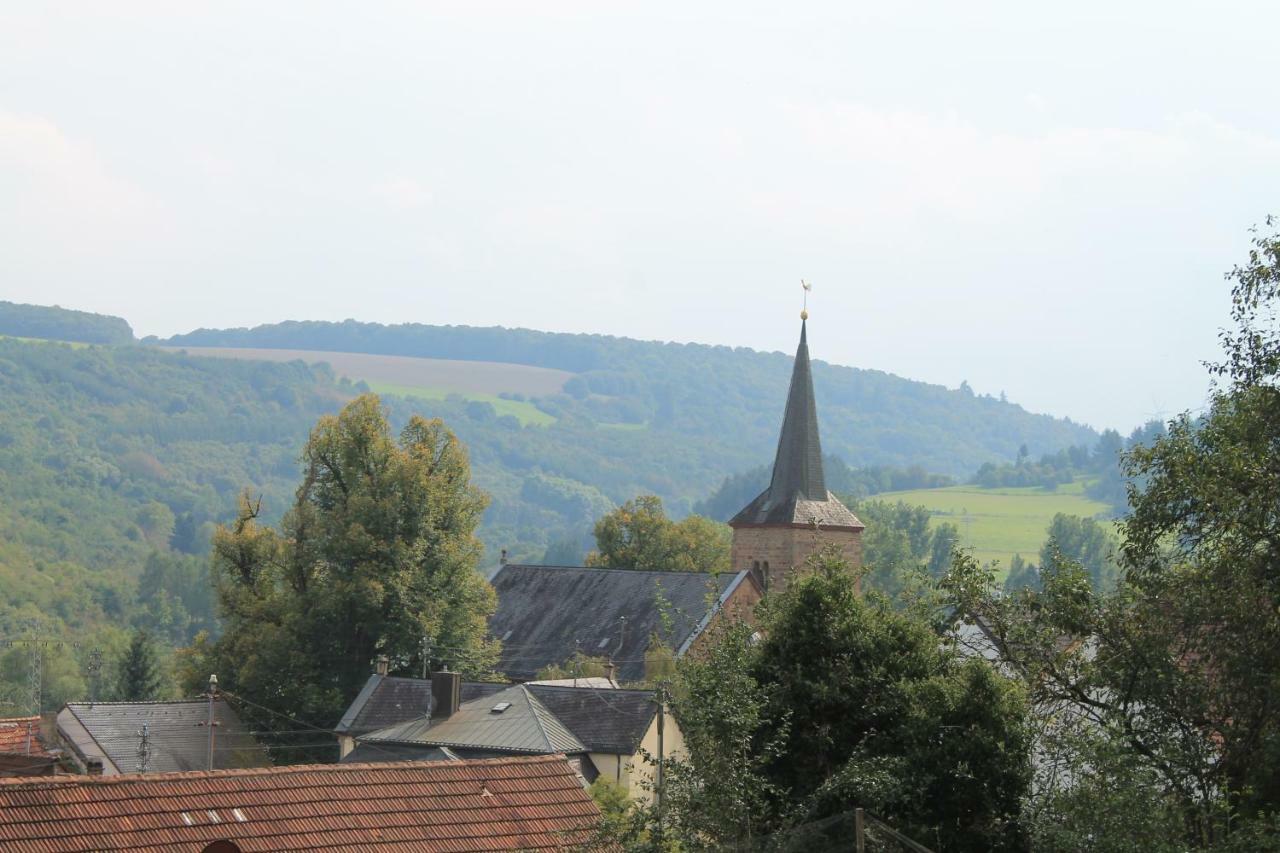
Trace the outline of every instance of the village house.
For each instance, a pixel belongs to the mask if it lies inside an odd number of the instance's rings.
[[[62,776],[39,780],[0,779],[0,849],[61,853],[120,850],[148,853],[249,853],[253,851],[354,850],[460,852],[581,849],[591,843],[601,812],[562,755],[423,763],[317,765],[100,777]]]
[[[508,755],[563,753],[588,783],[602,776],[642,799],[648,799],[655,777],[657,756],[683,756],[683,738],[669,710],[660,715],[658,697],[654,690],[621,689],[605,678],[582,679],[580,684],[535,682],[511,685],[464,682],[455,673],[436,673],[428,680],[389,677],[376,672],[336,728],[343,762],[451,760]]]
[[[270,764],[265,747],[253,737],[224,699],[215,699],[212,704],[213,735],[210,739],[210,704],[207,698],[175,701],[113,702],[75,702],[66,704],[56,717],[56,736],[80,771],[111,776],[138,772],[142,759],[140,752],[145,727],[147,747],[146,767],[149,772],[160,772],[203,769],[217,769],[263,767]]]
[[[41,718],[37,716],[0,719],[0,777],[11,776],[38,776],[53,775],[58,769],[58,751],[47,748],[41,733]]]

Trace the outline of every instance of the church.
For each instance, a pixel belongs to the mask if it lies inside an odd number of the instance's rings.
[[[722,613],[735,613],[747,619],[764,593],[782,591],[790,579],[805,568],[809,557],[829,547],[835,547],[850,566],[860,566],[862,522],[826,487],[807,338],[807,312],[801,312],[802,325],[769,486],[730,520],[732,573],[724,574],[648,571],[630,569],[504,564],[492,580],[499,604],[489,623],[490,635],[504,644],[498,670],[515,681],[531,681],[540,668],[565,662],[576,655],[609,658],[616,666],[616,679],[627,682],[644,680],[646,653],[655,635],[679,657],[695,649],[710,623]]]

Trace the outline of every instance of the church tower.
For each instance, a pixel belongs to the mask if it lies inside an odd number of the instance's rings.
[[[780,591],[792,575],[802,569],[809,556],[832,544],[837,547],[851,566],[861,565],[861,534],[865,525],[826,488],[807,341],[807,312],[802,315],[801,337],[796,355],[770,486],[728,522],[733,531],[731,558],[733,569],[752,569],[767,591]]]

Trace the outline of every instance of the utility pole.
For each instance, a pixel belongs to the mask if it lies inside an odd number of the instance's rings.
[[[657,729],[658,749],[655,794],[656,822],[658,848],[662,850],[663,838],[663,791],[665,779],[665,752],[664,748],[665,694],[666,686],[665,682],[660,682],[657,687],[656,698],[658,706],[657,717]]]
[[[31,645],[33,651],[30,660],[29,683],[32,705],[32,716],[41,716],[42,708],[42,667],[43,643],[38,640],[34,640]]]
[[[424,680],[428,677],[429,671],[429,664],[431,648],[432,648],[430,634],[424,634],[421,640],[422,676]]]
[[[865,853],[866,848],[865,843],[865,816],[863,808],[855,808],[854,816],[855,830],[855,849],[856,853]]]

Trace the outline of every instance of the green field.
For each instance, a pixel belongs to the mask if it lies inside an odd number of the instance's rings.
[[[1002,574],[1015,552],[1036,562],[1048,528],[1055,514],[1062,513],[1086,517],[1107,513],[1111,508],[1084,495],[1084,481],[1061,485],[1054,491],[1036,487],[1026,488],[986,489],[971,485],[887,493],[875,496],[877,500],[900,501],[927,507],[932,513],[932,523],[950,523],[959,528],[962,546],[972,548],[976,557],[983,562],[998,560]]]
[[[462,393],[451,389],[422,387],[382,382],[367,381],[371,390],[379,394],[387,394],[431,400],[441,400],[453,395],[459,395],[469,401],[487,402],[491,403],[499,416],[508,415],[514,416],[524,425],[547,426],[556,422],[555,417],[539,409],[532,403],[507,399],[493,395],[471,392]]]
[[[218,347],[160,347],[165,350],[185,352],[189,355],[284,362],[300,360],[310,363],[327,362],[339,376],[366,382],[374,392],[434,400],[456,395],[468,400],[492,403],[499,416],[512,415],[526,425],[547,426],[556,419],[529,402],[507,399],[499,395],[508,393],[530,396],[551,395],[561,391],[566,381],[575,374],[564,371],[516,364],[308,350]]]
[[[91,344],[80,342],[41,338],[26,337],[0,334],[0,339],[5,339],[14,340],[26,343],[37,343],[64,344],[74,349],[80,349],[92,346]]]

